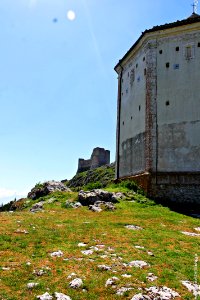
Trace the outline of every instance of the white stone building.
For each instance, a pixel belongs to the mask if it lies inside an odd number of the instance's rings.
[[[194,13],[188,19],[154,27],[143,32],[141,36],[119,62],[114,69],[118,74],[118,104],[116,162],[116,179],[132,178],[137,181],[146,191],[149,196],[177,201],[200,203],[200,16]]]

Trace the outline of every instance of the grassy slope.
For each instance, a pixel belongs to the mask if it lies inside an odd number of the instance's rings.
[[[33,214],[27,210],[13,213],[4,212],[0,214],[1,231],[0,238],[0,299],[14,300],[19,299],[36,299],[36,296],[47,292],[61,292],[71,296],[72,300],[89,299],[121,299],[115,293],[115,289],[105,287],[105,283],[108,278],[115,276],[119,277],[118,287],[129,285],[135,289],[121,298],[129,299],[138,292],[138,288],[155,285],[165,285],[179,292],[182,299],[194,299],[194,296],[183,287],[179,280],[194,280],[194,254],[199,254],[200,238],[183,235],[180,231],[186,231],[195,232],[194,227],[200,227],[200,221],[171,211],[167,208],[156,205],[150,206],[124,201],[118,204],[115,212],[109,212],[93,213],[85,207],[78,209],[65,209],[63,205],[67,198],[72,200],[77,198],[77,193],[55,193],[53,197],[59,201],[50,204],[45,204],[45,211]],[[83,279],[86,292],[79,290],[73,290],[68,287],[70,280],[66,277],[73,272]],[[79,242],[89,243],[87,249],[98,244],[104,244],[105,248],[100,252],[95,252],[90,256],[84,256],[81,252],[82,248],[77,247]],[[145,260],[151,266],[145,269],[125,268],[122,264],[134,260]],[[97,267],[98,263],[112,265],[117,272],[107,271],[100,271]],[[150,283],[145,279],[148,272],[152,272],[159,277],[156,282]],[[132,231],[125,228],[125,224],[133,224],[141,226],[145,230],[137,231]],[[39,277],[33,274],[33,270],[39,270],[45,267],[51,268],[47,273]],[[51,258],[49,254],[60,249],[65,255],[61,258]],[[26,286],[28,282],[38,282],[39,286],[30,291]],[[16,229],[27,230],[29,234],[17,233]],[[132,278],[123,278],[121,274],[131,274]],[[144,246],[145,250],[135,249],[135,245]],[[147,250],[152,251],[155,256],[148,256]],[[11,270],[2,270],[2,267],[9,267]],[[200,272],[198,272],[198,282],[200,282]],[[31,262],[30,266],[25,265],[27,261]],[[102,258],[106,251],[108,257]],[[65,262],[62,258],[68,258]],[[52,195],[45,198],[48,200]],[[121,190],[122,186],[117,188]]]
[[[115,169],[115,165],[111,164],[94,169],[84,172],[76,174],[72,179],[67,182],[68,187],[77,188],[75,189],[79,190],[83,188],[86,190],[88,189],[99,188],[105,187],[107,185],[114,179]]]

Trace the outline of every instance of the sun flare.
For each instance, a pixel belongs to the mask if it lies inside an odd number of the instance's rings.
[[[76,17],[76,15],[74,11],[73,10],[70,10],[67,12],[67,16],[68,20],[73,21]]]

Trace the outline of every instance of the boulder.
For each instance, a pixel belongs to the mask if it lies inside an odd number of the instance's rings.
[[[90,191],[85,191],[81,190],[78,195],[78,198],[80,203],[85,206],[93,205],[98,201],[109,202],[116,203],[120,201],[114,196],[117,194],[100,189],[95,189]]]
[[[37,212],[43,210],[43,206],[44,202],[42,201],[37,203],[36,203],[31,207],[30,211],[33,212]]]
[[[109,202],[99,201],[97,201],[93,204],[95,205],[89,205],[89,210],[92,210],[94,212],[101,212],[102,210],[113,211],[116,209],[116,208],[113,203]]]
[[[35,200],[39,198],[47,195],[53,192],[58,191],[63,191],[70,192],[72,191],[61,182],[55,181],[47,181],[40,185],[35,186],[30,192],[29,192],[27,197],[33,200]]]

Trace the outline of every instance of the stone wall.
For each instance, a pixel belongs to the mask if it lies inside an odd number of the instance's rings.
[[[110,164],[110,151],[103,148],[97,147],[98,148],[94,148],[90,159],[87,160],[80,158],[78,162],[78,168],[77,173],[79,173],[92,169],[97,168],[104,165],[109,164]]]

